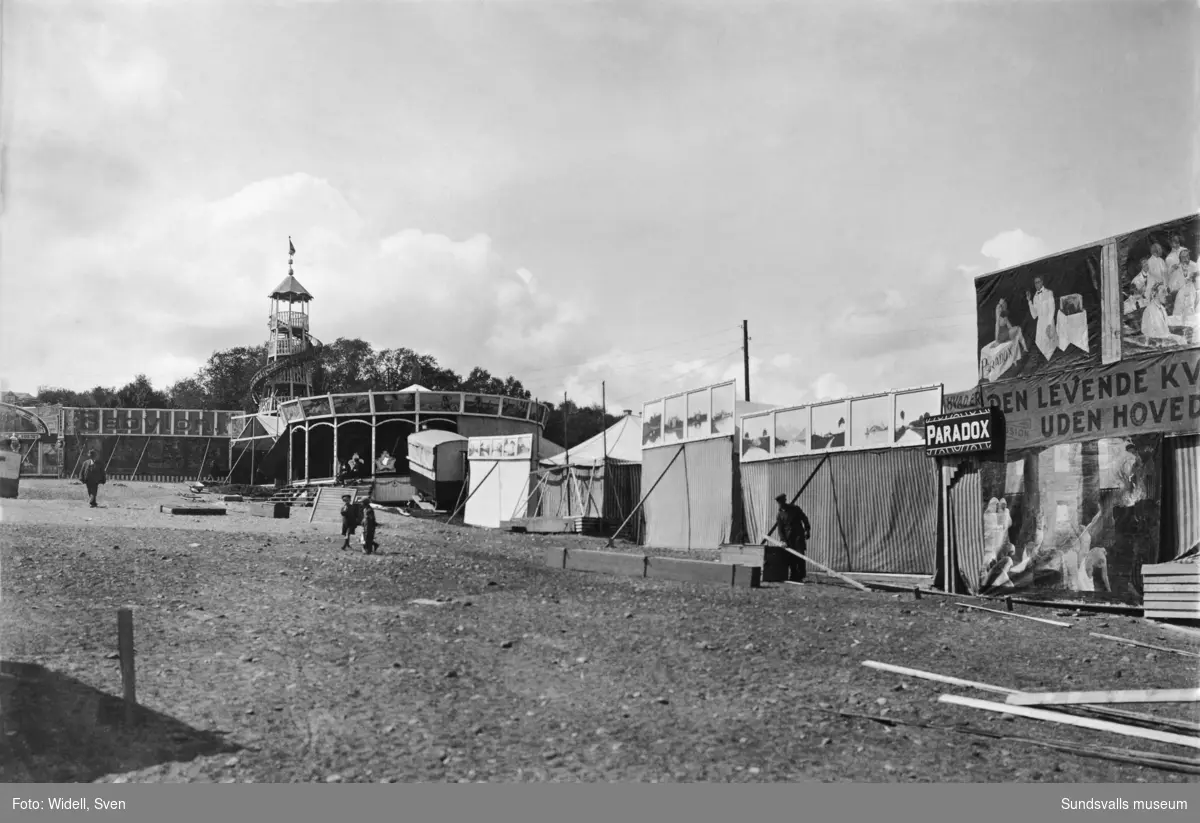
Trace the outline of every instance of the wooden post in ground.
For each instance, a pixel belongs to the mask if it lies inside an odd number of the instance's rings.
[[[914,595],[914,599],[919,600],[921,599],[921,590],[919,584],[918,586],[914,586],[913,591]]]
[[[125,706],[125,718],[127,723],[132,723],[135,715],[136,701],[134,635],[133,626],[133,614],[131,608],[120,608],[118,612],[118,649],[121,668]]]

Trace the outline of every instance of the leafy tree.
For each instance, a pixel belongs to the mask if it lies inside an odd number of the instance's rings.
[[[121,408],[164,408],[168,406],[169,402],[166,394],[154,388],[151,382],[145,374],[138,374],[133,381],[127,384],[116,392],[118,402]]]
[[[370,343],[359,339],[339,338],[321,349],[314,371],[314,390],[320,393],[344,393],[368,391],[372,388],[376,355]]]
[[[214,352],[198,375],[213,408],[223,410],[250,409],[245,407],[245,396],[250,387],[250,381],[256,371],[266,363],[266,345],[251,347],[238,347]]]
[[[213,407],[199,376],[180,379],[170,387],[167,392],[170,404],[173,408],[188,409],[209,409]]]
[[[569,449],[599,434],[604,430],[618,421],[619,417],[603,413],[602,406],[598,403],[583,408],[568,399],[559,407],[549,403],[551,410],[544,432],[545,439]]]

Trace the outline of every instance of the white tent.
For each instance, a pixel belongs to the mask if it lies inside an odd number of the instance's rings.
[[[627,411],[623,417],[605,431],[571,448],[568,452],[564,452],[540,461],[541,466],[547,468],[568,466],[600,466],[604,461],[606,445],[608,461],[620,463],[642,463],[642,417]]]

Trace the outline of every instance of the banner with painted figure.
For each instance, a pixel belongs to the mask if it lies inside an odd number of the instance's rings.
[[[1060,444],[1009,456],[1009,461],[980,463],[984,536],[982,556],[963,570],[976,592],[991,594],[1020,591],[1043,592],[1070,599],[1114,601],[1138,605],[1142,599],[1141,566],[1159,562],[1160,472],[1162,436],[1155,433]]]
[[[1122,356],[1128,357],[1149,352],[1200,345],[1200,292],[1198,286],[1200,247],[1200,216],[1193,216],[1162,224],[1125,235],[1118,240],[1116,252],[1120,279],[1121,302]]]
[[[976,282],[979,374],[981,382],[1032,376],[1043,372],[1099,362],[1101,327],[1101,246],[1097,245],[1048,258],[978,278]]]
[[[1200,350],[1179,350],[1154,356],[1031,379],[982,386],[983,403],[1000,408],[1006,415],[1007,449],[1040,448],[1066,442],[1151,433],[1192,433],[1200,429]]]

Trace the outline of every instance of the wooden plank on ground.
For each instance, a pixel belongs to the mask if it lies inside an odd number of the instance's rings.
[[[1200,658],[1200,653],[1160,646],[1117,636],[1110,635],[1092,632],[1091,636],[1103,639],[1111,640],[1129,645],[1152,649],[1153,650],[1178,654],[1184,656],[1195,657]]]
[[[1015,705],[1061,705],[1084,704],[1141,703],[1183,703],[1200,702],[1200,688],[1187,688],[1183,689],[1159,689],[1025,693],[1009,695],[1006,702]]]
[[[571,533],[576,531],[576,526],[573,520],[566,518],[531,518],[524,521],[523,526],[526,533],[541,534]]]
[[[597,572],[639,577],[645,577],[646,558],[644,555],[618,552],[610,552],[591,550],[575,550],[567,549],[564,569],[568,570]]]
[[[562,547],[547,547],[545,550],[545,557],[546,565],[551,568],[562,569],[566,567],[567,549]]]
[[[205,507],[174,507],[160,506],[160,511],[173,515],[192,516],[225,515],[227,510],[223,508]]]
[[[730,586],[733,582],[733,566],[716,562],[703,561],[675,558],[649,557],[646,566],[646,578],[723,585]]]
[[[939,696],[939,702],[957,705],[1005,714],[1020,716],[1100,731],[1152,740],[1158,742],[1200,749],[1200,736],[1189,736],[1115,723],[1109,721],[1066,714],[1023,706],[1019,706],[952,695],[944,694]]]
[[[1072,624],[1068,623],[1030,616],[1013,612],[1006,612],[966,603],[958,602],[956,605],[963,607],[996,614],[1008,617],[1016,617],[1056,626],[1063,627],[1071,627]]]

